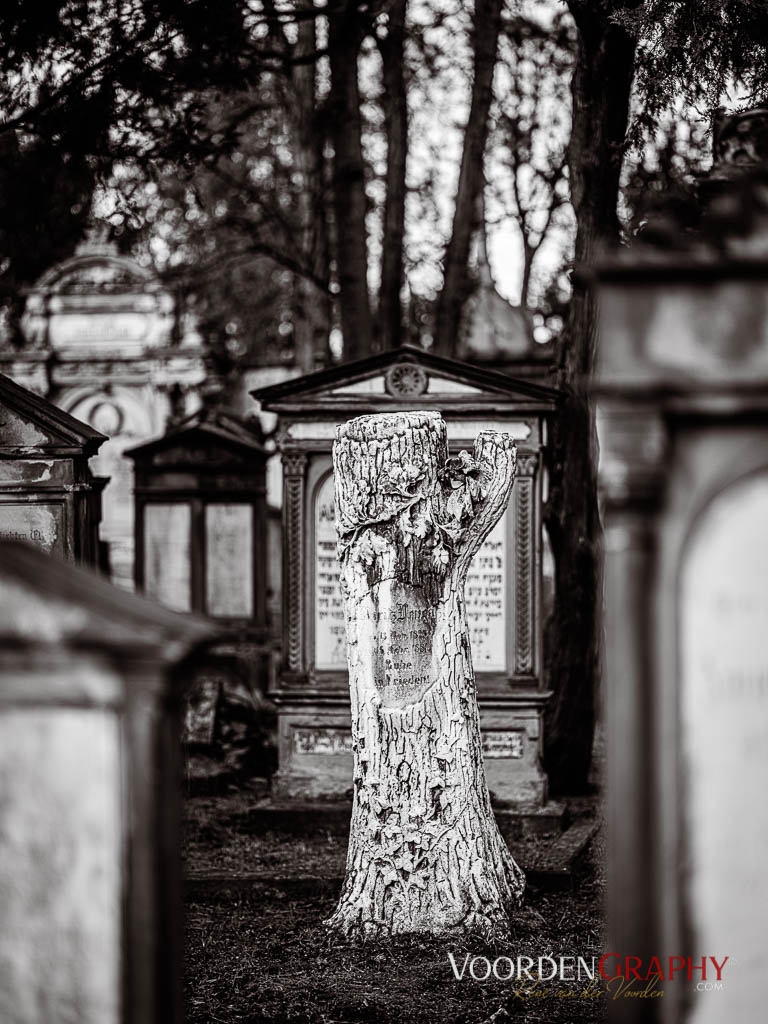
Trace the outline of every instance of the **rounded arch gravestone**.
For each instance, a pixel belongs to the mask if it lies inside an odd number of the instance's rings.
[[[686,874],[683,900],[695,950],[718,949],[728,954],[742,975],[741,983],[729,986],[729,1012],[748,1020],[756,1007],[751,978],[763,978],[766,967],[764,923],[755,906],[755,895],[763,890],[768,829],[764,787],[768,771],[768,559],[768,467],[735,482],[716,495],[698,516],[683,553],[679,584],[681,765],[685,824],[683,858]],[[714,1024],[721,1019],[722,1007],[711,999],[695,1001],[691,1007],[690,1024]],[[749,842],[738,842],[746,821],[750,822]]]
[[[133,481],[130,464],[124,457],[124,449],[161,431],[167,410],[148,385],[142,388],[93,384],[73,388],[62,395],[60,404],[66,411],[103,431],[108,439],[91,465],[95,472],[110,479],[104,491],[102,522],[100,536],[110,547],[110,569],[113,580],[128,589],[132,588],[134,551],[133,546],[134,524]]]
[[[133,535],[131,466],[123,456],[124,449],[161,433],[172,415],[191,414],[200,404],[198,389],[205,378],[200,339],[179,310],[174,297],[149,269],[119,252],[115,244],[92,232],[71,257],[49,268],[30,289],[20,325],[27,341],[24,349],[0,355],[0,362],[10,376],[53,400],[61,408],[109,437],[92,467],[96,474],[110,478],[103,494],[100,539],[108,545],[111,579],[128,590],[133,588]]]

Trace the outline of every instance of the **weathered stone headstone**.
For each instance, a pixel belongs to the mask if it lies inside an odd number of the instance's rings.
[[[445,423],[436,411],[362,416],[340,426],[334,448],[337,533],[345,607],[354,757],[354,795],[346,878],[340,902],[328,925],[349,934],[416,932],[466,932],[503,933],[508,927],[508,912],[522,894],[523,876],[503,843],[492,812],[486,785],[464,593],[469,564],[507,506],[515,472],[515,448],[508,434],[480,433],[473,452],[449,459]]]
[[[177,423],[162,436],[125,453],[135,463],[136,588],[169,608],[209,616],[221,629],[221,638],[212,651],[202,679],[191,687],[187,704],[185,738],[189,744],[217,747],[211,754],[220,755],[223,731],[233,709],[229,696],[242,685],[249,694],[254,716],[258,695],[266,690],[271,650],[268,635],[266,596],[268,566],[265,464],[267,456],[259,423],[241,419],[225,409],[207,407]]]
[[[135,572],[136,586],[165,605],[181,611],[195,611],[236,627],[242,639],[263,643],[266,630],[266,559],[265,452],[261,429],[222,409],[205,408],[176,424],[164,435],[125,453],[135,464],[135,491],[137,542]]]
[[[93,479],[88,462],[106,440],[103,435],[7,377],[0,375],[0,539],[26,541],[49,553],[91,564],[97,563],[101,484]]]
[[[755,913],[756,901],[768,899],[765,877],[765,850],[768,843],[768,808],[765,797],[768,767],[768,467],[730,486],[713,500],[695,524],[683,557],[679,597],[680,633],[680,742],[686,785],[684,816],[687,881],[686,903],[697,948],[725,951],[736,965],[729,973],[728,1014],[734,1020],[751,1020],[758,1006],[756,995],[768,968],[761,915]],[[722,1020],[722,1009],[711,1001],[698,1000],[689,1019],[696,1024],[715,1024]]]
[[[101,578],[26,545],[4,541],[0,545],[0,920],[0,1020],[21,1024],[76,1021],[80,1024],[179,1024],[183,1015],[180,996],[181,965],[180,788],[181,677],[174,673],[178,662],[211,632],[208,622],[180,616],[115,588]]]

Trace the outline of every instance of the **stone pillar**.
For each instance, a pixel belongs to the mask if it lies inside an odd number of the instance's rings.
[[[284,494],[283,517],[283,542],[286,548],[284,564],[287,570],[283,583],[283,612],[285,627],[286,648],[283,654],[285,667],[289,672],[298,673],[302,671],[304,601],[303,597],[304,575],[304,492],[307,458],[304,453],[283,453]]]
[[[648,776],[648,751],[653,745],[655,687],[653,658],[654,610],[651,594],[656,555],[655,519],[663,492],[663,460],[667,450],[664,424],[654,411],[607,404],[599,408],[598,427],[601,456],[599,477],[604,525],[604,628],[611,642],[606,645],[602,697],[606,736],[607,779],[606,794],[608,840],[607,886],[613,897],[608,903],[608,948],[644,957],[655,955],[651,896],[654,886],[654,822],[652,808],[652,781]],[[647,1000],[623,1000],[620,1019],[628,1024],[648,1020]]]

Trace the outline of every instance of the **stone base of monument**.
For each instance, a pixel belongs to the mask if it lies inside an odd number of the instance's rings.
[[[547,801],[547,779],[541,765],[541,711],[548,693],[521,693],[498,699],[481,701],[479,705],[486,779],[493,806],[530,821],[532,831],[548,831],[561,815],[561,806]],[[324,698],[321,706],[320,701],[286,702],[279,706],[278,755],[279,770],[272,778],[272,796],[283,801],[320,801],[352,799],[353,762],[349,704],[346,700]]]
[[[280,770],[271,777],[271,809],[263,808],[259,813],[306,819],[307,815],[320,814],[325,821],[340,815],[346,828],[349,822],[349,803],[352,798],[352,739],[349,724],[349,704],[341,698],[331,706],[328,698],[320,709],[315,702],[293,702],[280,708],[278,747]],[[541,766],[541,696],[532,697],[520,696],[513,705],[508,701],[481,702],[480,709],[484,764],[488,790],[503,836],[510,841],[523,837],[559,833],[566,825],[565,805],[547,799],[547,778]]]
[[[539,806],[528,806],[522,805],[510,806],[500,805],[492,799],[492,803],[499,828],[505,838],[512,842],[518,837],[558,833],[566,828],[568,818],[566,806],[558,801],[549,801]]]
[[[269,799],[259,804],[251,813],[252,824],[258,820],[266,831],[276,829],[301,834],[315,826],[325,831],[344,833],[348,832],[351,810],[351,799],[343,800],[332,799],[305,801],[293,799],[282,799],[276,794],[273,777]],[[566,805],[557,801],[549,801],[541,806],[527,806],[507,807],[494,804],[494,813],[501,832],[505,839],[513,844],[516,839],[551,834],[558,835],[564,831],[569,823]]]

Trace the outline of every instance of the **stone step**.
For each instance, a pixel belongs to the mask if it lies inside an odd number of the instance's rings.
[[[529,863],[524,865],[529,883],[552,889],[573,888],[575,871],[599,828],[599,822],[592,818],[585,818],[576,821],[551,843],[542,843],[533,851]]]

